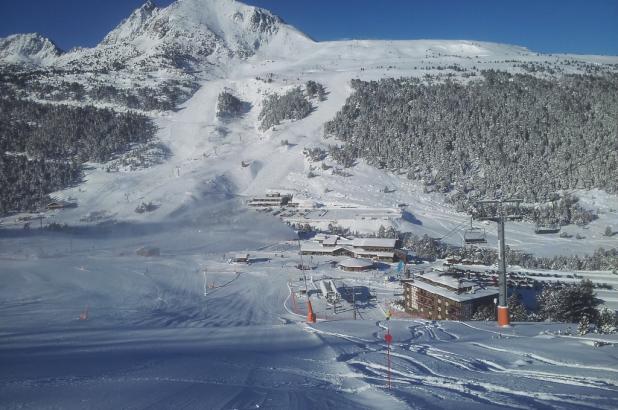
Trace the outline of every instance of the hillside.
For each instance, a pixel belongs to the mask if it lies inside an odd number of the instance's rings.
[[[612,57],[537,54],[521,47],[470,41],[345,41],[316,43],[267,11],[229,0],[183,0],[163,9],[148,1],[108,34],[96,48],[54,53],[36,66],[15,64],[15,59],[5,54],[0,85],[10,98],[73,106],[91,106],[125,112],[130,108],[147,115],[158,130],[155,138],[123,135],[124,145],[115,142],[113,156],[64,155],[63,161],[102,161],[87,165],[80,186],[52,195],[75,198],[81,207],[58,216],[67,223],[78,223],[83,214],[105,210],[124,220],[144,219],[132,211],[142,202],[154,201],[162,206],[147,218],[163,219],[186,206],[187,196],[199,206],[203,180],[224,181],[227,192],[243,195],[259,194],[270,188],[291,188],[299,197],[334,210],[347,206],[388,210],[403,202],[419,224],[395,217],[361,220],[342,211],[336,219],[312,221],[313,226],[324,228],[331,222],[362,232],[376,232],[380,225],[439,238],[465,222],[466,200],[499,194],[524,196],[531,204],[530,221],[562,223],[569,236],[586,238],[585,242],[554,237],[536,238],[529,223],[515,225],[510,240],[514,247],[544,255],[592,252],[599,247],[615,247],[615,238],[602,235],[608,226],[618,226],[614,181],[611,177],[615,151],[609,148],[617,126],[611,114],[614,95],[611,91],[618,60]],[[366,138],[364,118],[346,126],[342,120],[351,105],[365,104],[365,111],[373,104],[358,88],[365,84],[387,94],[394,84],[395,101],[417,98],[418,110],[406,120],[415,122],[414,140],[407,141],[419,154],[410,157],[401,146],[409,125],[388,120],[394,109],[387,96],[383,112],[375,112]],[[363,135],[377,153],[355,142],[351,158],[366,157],[350,169],[341,168],[342,156],[339,149],[316,161],[302,154],[306,148],[327,150],[338,140],[330,138],[339,122],[347,134],[334,133],[345,141]],[[49,160],[48,155],[12,142],[10,135],[24,134],[35,118],[22,118],[18,121],[8,120],[8,152]],[[585,113],[587,127],[570,114],[580,105],[560,109],[571,88],[593,102]],[[218,118],[216,109],[219,95],[224,92],[239,100],[236,118]],[[501,81],[483,89],[474,84],[491,72],[517,95],[530,88],[528,100],[501,96]],[[513,134],[503,111],[490,112],[503,104],[519,104],[521,127]],[[538,109],[529,110],[530,98],[553,107],[544,118]],[[483,92],[487,110],[468,111]],[[543,142],[539,147],[515,141],[522,136]],[[308,93],[308,81],[321,87],[320,97]],[[488,139],[482,152],[477,150],[476,135]],[[517,170],[499,164],[521,158]],[[444,114],[454,102],[459,109],[455,117]],[[423,97],[406,97],[403,92],[414,93],[425,89]],[[285,99],[296,88],[299,92],[294,103]],[[487,230],[489,244],[494,243],[493,231]],[[459,97],[442,101],[445,92]],[[136,113],[126,112],[135,121],[142,121]],[[460,242],[461,233],[445,240]],[[86,124],[72,124],[73,130],[81,130]],[[436,129],[435,114],[444,118]],[[593,188],[606,190],[598,195],[590,193]],[[536,157],[548,151],[547,162]],[[427,105],[439,107],[433,112],[423,109]],[[26,55],[23,47],[11,55]],[[41,200],[41,188],[31,188]],[[431,191],[451,191],[449,197]],[[588,164],[580,165],[582,150]],[[548,178],[543,168],[559,178]],[[9,203],[4,209],[21,209]],[[460,158],[451,162],[450,153]]]
[[[599,75],[565,75],[557,79],[540,79],[528,74],[512,74],[491,70],[482,72],[479,79],[469,75],[469,82],[464,85],[449,80],[437,83],[410,78],[386,79],[379,82],[353,81],[354,92],[333,120],[325,124],[325,135],[344,142],[343,147],[331,151],[340,163],[349,164],[362,157],[374,166],[407,173],[408,178],[422,181],[428,191],[447,193],[450,200],[462,210],[472,209],[475,200],[500,197],[522,198],[526,204],[537,204],[536,209],[524,209],[520,211],[539,224],[585,224],[595,217],[559,195],[566,190],[600,188],[612,193],[618,192],[617,182],[614,176],[618,166],[618,125],[614,113],[618,111],[618,78],[615,74]],[[551,205],[540,208],[538,203]]]

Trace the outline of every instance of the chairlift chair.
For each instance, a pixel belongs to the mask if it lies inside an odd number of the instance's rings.
[[[486,244],[487,242],[486,238],[485,229],[483,228],[474,227],[472,224],[472,217],[471,219],[470,228],[464,231],[464,245],[473,244]]]
[[[487,242],[485,235],[485,230],[480,228],[473,228],[467,229],[464,233],[464,244],[486,244]]]

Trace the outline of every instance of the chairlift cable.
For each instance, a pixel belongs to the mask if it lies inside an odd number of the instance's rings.
[[[457,225],[449,231],[448,230],[447,234],[440,238],[441,241],[443,241],[457,231],[461,230],[459,229],[462,225],[467,224],[467,220],[466,220]]]

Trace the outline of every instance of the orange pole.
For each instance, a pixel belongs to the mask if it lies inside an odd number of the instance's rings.
[[[509,313],[508,308],[507,306],[498,306],[497,308],[498,324],[500,327],[505,327],[510,325]]]
[[[312,305],[309,299],[308,300],[308,306],[307,319],[307,323],[316,323],[316,314],[313,312]]]

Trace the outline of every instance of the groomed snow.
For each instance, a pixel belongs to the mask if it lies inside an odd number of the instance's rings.
[[[102,225],[71,234],[15,230],[4,231],[1,240],[2,285],[0,292],[2,326],[0,342],[0,406],[8,408],[171,408],[335,408],[339,409],[460,408],[525,408],[536,407],[613,409],[618,405],[617,337],[596,335],[577,337],[563,335],[570,325],[531,323],[500,330],[494,323],[429,322],[411,319],[385,320],[385,310],[398,291],[396,284],[381,282],[382,274],[340,272],[325,258],[311,259],[317,268],[305,274],[318,324],[305,325],[306,303],[302,273],[294,267],[300,263],[295,236],[269,216],[230,210],[235,207],[233,198],[211,212],[187,210],[170,224]],[[335,314],[320,296],[314,283],[321,276],[332,277],[339,286],[356,286],[359,320],[352,320],[351,305],[346,304]],[[384,333],[388,325],[394,338],[392,346],[392,389],[387,388],[387,366]],[[251,249],[251,265],[228,264],[227,256]],[[160,248],[160,256],[140,257],[135,251],[145,245]],[[362,289],[369,289],[379,297],[375,302],[362,298]],[[238,224],[229,224],[229,217],[238,218]],[[594,348],[599,341],[614,343]]]

